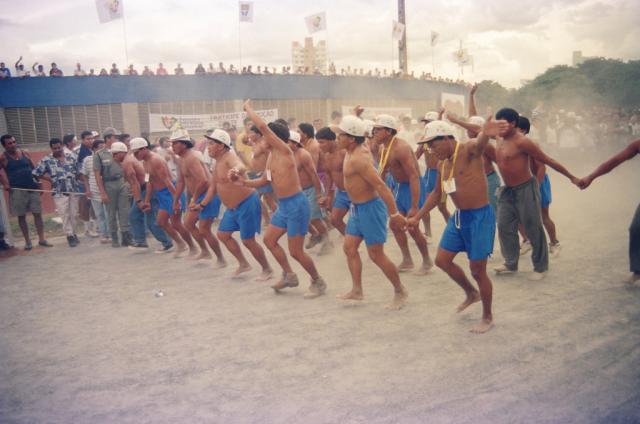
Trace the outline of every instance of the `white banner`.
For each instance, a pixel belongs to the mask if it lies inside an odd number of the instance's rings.
[[[239,1],[239,21],[242,22],[249,22],[249,23],[253,22],[253,1]]]
[[[246,116],[246,112],[234,112],[230,113],[207,114],[191,115],[155,114],[149,114],[149,124],[150,132],[152,133],[173,131],[178,128],[182,128],[191,131],[205,130],[211,128],[222,128],[224,123],[227,122],[240,130],[243,125],[243,121]],[[256,113],[267,122],[271,122],[278,118],[278,109],[270,109],[268,110],[257,110]]]
[[[387,114],[392,116],[398,119],[403,116],[408,116],[412,117],[412,109],[410,108],[397,107],[393,108],[389,107],[367,107],[365,104],[364,110],[361,116],[363,119],[367,119],[374,120],[377,115],[383,114]],[[353,108],[356,106],[348,106],[342,105],[342,112],[344,116],[353,114]]]
[[[405,25],[399,22],[394,20],[393,22],[392,29],[392,38],[395,40],[399,40],[403,37],[405,29]]]
[[[326,30],[326,12],[322,12],[316,14],[305,17],[305,21],[309,34],[313,34],[320,31]]]
[[[114,20],[123,18],[123,5],[122,0],[96,0],[96,7],[100,24],[101,23],[106,23]]]

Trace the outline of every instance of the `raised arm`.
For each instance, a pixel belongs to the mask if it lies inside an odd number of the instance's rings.
[[[502,131],[506,130],[508,126],[507,120],[499,120],[495,121],[489,116],[485,123],[482,127],[482,130],[479,134],[475,146],[474,153],[478,155],[482,155],[485,151],[488,145],[489,139],[495,137]],[[495,150],[492,155],[495,157]]]
[[[475,101],[475,94],[477,90],[478,86],[476,82],[471,88],[469,96],[469,116],[476,116],[478,115]]]
[[[271,130],[267,124],[261,117],[257,115],[253,109],[251,104],[251,100],[247,100],[244,104],[243,108],[246,113],[263,135],[264,139],[268,142],[271,148],[278,150],[282,152],[290,152],[288,145],[282,140]]]
[[[592,181],[601,176],[608,173],[622,163],[632,158],[640,153],[640,139],[638,139],[629,144],[627,147],[600,165],[589,175],[579,180],[578,185],[581,189],[586,189],[592,182]]]
[[[547,155],[532,141],[528,138],[525,138],[518,142],[519,147],[531,157],[536,160],[544,164],[549,166],[566,177],[571,180],[571,182],[577,185],[579,180],[564,167],[564,166]]]

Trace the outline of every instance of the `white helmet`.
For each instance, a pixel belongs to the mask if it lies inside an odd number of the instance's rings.
[[[427,112],[424,117],[421,121],[429,123],[427,122],[430,122],[435,121],[439,119],[439,115],[438,112],[432,111],[428,112]]]
[[[349,135],[356,137],[360,137],[364,136],[366,132],[366,128],[365,124],[362,120],[357,117],[353,115],[344,116],[341,122],[337,128],[341,131]]]
[[[300,134],[296,131],[290,131],[289,140],[290,141],[292,141],[299,145],[301,145],[301,138]]]
[[[128,150],[126,144],[125,144],[122,142],[114,142],[111,146],[110,151],[113,155],[113,153],[124,152],[126,153]]]
[[[133,138],[130,142],[130,149],[131,151],[135,151],[149,146],[146,139],[139,137],[135,137],[137,138]]]
[[[473,116],[469,118],[468,122],[475,125],[480,125],[480,126],[484,125],[485,121],[485,120],[483,117],[479,116]]]
[[[225,145],[226,147],[231,148],[231,140],[229,134],[225,131],[221,129],[215,129],[209,134],[209,133],[205,134],[205,138],[215,141],[219,142]]]
[[[428,123],[425,127],[423,139],[417,143],[427,143],[433,140],[438,137],[444,136],[448,136],[455,137],[455,132],[453,127],[449,123],[440,120],[436,120]]]
[[[393,116],[386,114],[381,114],[376,117],[376,118],[374,126],[377,127],[382,127],[397,130],[397,121]]]

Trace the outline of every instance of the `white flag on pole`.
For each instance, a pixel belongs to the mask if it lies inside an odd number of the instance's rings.
[[[239,22],[246,22],[253,23],[253,1],[239,1]]]
[[[405,25],[399,22],[394,20],[393,22],[392,29],[392,38],[395,40],[399,40],[403,37],[405,29]]]
[[[313,34],[320,31],[326,30],[326,12],[321,12],[305,17],[305,21],[309,34]]]
[[[114,20],[123,18],[123,4],[122,0],[96,0],[96,5],[99,21],[99,23],[106,23]]]
[[[439,37],[439,33],[434,31],[431,31],[431,47],[435,47],[436,43],[437,44]]]

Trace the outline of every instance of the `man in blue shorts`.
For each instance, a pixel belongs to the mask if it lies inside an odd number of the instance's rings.
[[[182,223],[181,214],[185,209],[186,197],[182,197],[179,208],[174,209],[173,198],[176,193],[175,186],[166,160],[158,154],[151,151],[148,146],[138,145],[132,150],[136,159],[143,161],[145,171],[149,176],[149,183],[151,188],[146,190],[144,199],[139,206],[145,212],[151,212],[151,196],[155,191],[158,203],[157,223],[169,236],[175,243],[175,257],[188,250],[195,251],[195,246],[189,232]],[[156,253],[165,253],[173,250],[173,246],[168,244]]]
[[[299,284],[298,279],[291,267],[284,251],[278,244],[278,240],[286,233],[288,237],[288,245],[291,256],[299,262],[311,278],[311,284],[305,298],[314,298],[324,294],[326,289],[326,284],[320,276],[312,259],[304,250],[304,240],[308,229],[310,218],[309,204],[302,191],[293,153],[287,144],[289,137],[289,128],[277,123],[267,123],[254,112],[249,99],[244,103],[244,109],[262,134],[269,147],[270,153],[264,173],[258,180],[248,180],[243,177],[242,170],[232,170],[230,177],[235,181],[239,181],[247,187],[259,187],[271,181],[275,193],[279,200],[278,208],[273,215],[264,237],[264,243],[271,252],[283,270],[283,278],[271,287],[277,292],[287,287],[295,287]]]
[[[435,262],[437,266],[446,272],[466,293],[466,300],[456,308],[459,313],[472,304],[481,300],[483,307],[482,319],[479,324],[470,330],[476,333],[484,333],[493,326],[492,305],[492,284],[486,272],[487,258],[492,254],[496,225],[495,213],[489,203],[486,180],[483,163],[483,153],[490,136],[495,136],[500,126],[504,126],[507,122],[490,120],[483,126],[483,131],[476,140],[461,143],[456,140],[452,126],[443,121],[434,121],[426,125],[424,139],[418,143],[426,143],[431,151],[441,160],[440,176],[435,189],[429,196],[425,204],[415,216],[409,219],[408,226],[417,226],[421,217],[436,206],[444,193],[449,195],[457,209],[450,218],[442,236]],[[472,285],[461,268],[453,262],[456,255],[463,251],[467,252],[472,275],[478,284],[479,292]]]
[[[217,199],[225,205],[226,209],[218,228],[217,236],[240,264],[232,276],[237,277],[251,270],[251,266],[246,259],[239,245],[232,236],[233,232],[240,231],[240,237],[244,246],[251,252],[262,268],[262,273],[257,281],[266,281],[272,277],[273,272],[267,260],[263,249],[256,241],[255,236],[260,233],[261,215],[261,204],[258,194],[253,188],[243,187],[231,182],[228,175],[231,170],[242,172],[246,169],[245,165],[233,150],[229,134],[220,129],[215,129],[212,133],[205,136],[209,141],[208,150],[208,155],[216,160],[216,166],[212,173],[208,190],[200,202],[195,205],[196,210],[204,211]]]
[[[365,124],[356,115],[345,116],[337,128],[338,145],[346,151],[343,170],[345,187],[352,202],[343,248],[346,255],[353,286],[350,292],[338,295],[338,299],[358,301],[363,300],[362,275],[362,263],[357,249],[364,239],[370,259],[384,272],[394,288],[394,298],[387,308],[396,310],[404,308],[408,294],[400,280],[398,270],[384,252],[387,233],[387,209],[390,213],[390,228],[395,231],[402,231],[406,225],[405,219],[398,210],[391,192],[375,169],[373,157],[365,143]]]

